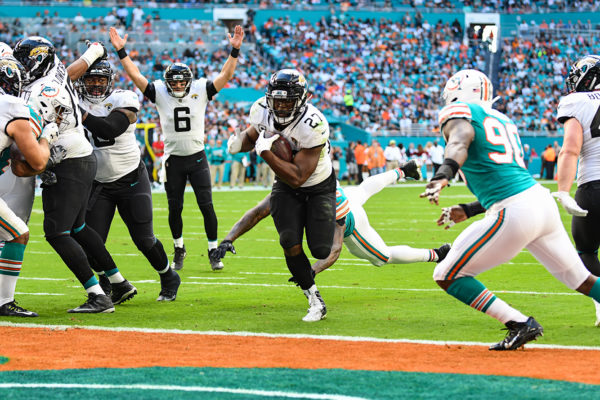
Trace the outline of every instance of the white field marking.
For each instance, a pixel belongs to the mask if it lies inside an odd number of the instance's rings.
[[[198,277],[191,276],[185,278],[190,279],[209,280],[217,280],[230,279],[243,280],[247,278],[239,277],[231,277],[227,276],[219,277]]]
[[[247,389],[238,389],[219,387],[189,386],[161,385],[133,384],[124,385],[108,384],[81,384],[59,383],[0,383],[0,388],[33,388],[56,389],[84,389],[105,390],[114,389],[137,390],[160,391],[200,392],[211,393],[228,393],[248,396],[269,397],[275,397],[301,399],[332,400],[366,400],[366,398],[333,394],[302,393],[296,392],[274,391]]]
[[[260,272],[238,272],[238,274],[255,275],[275,275],[288,276],[291,274],[289,273],[270,273],[264,272],[266,273]]]
[[[278,338],[301,339],[323,340],[355,342],[395,343],[400,344],[421,344],[443,346],[452,345],[475,346],[483,346],[488,347],[491,343],[481,342],[455,341],[443,341],[429,340],[407,339],[402,338],[392,339],[372,337],[352,336],[330,335],[318,335],[295,333],[286,334],[278,333],[254,332],[239,331],[235,332],[223,331],[202,331],[171,329],[141,328],[129,327],[118,327],[71,325],[59,325],[24,323],[18,323],[0,320],[0,327],[33,328],[56,330],[61,330],[65,331],[71,329],[94,330],[113,332],[129,332],[190,335],[225,336],[257,337],[266,338]],[[553,345],[551,344],[526,344],[527,347],[551,349],[584,350],[600,351],[600,346]]]
[[[21,276],[20,275],[19,280],[30,280],[49,281],[66,281],[69,279],[63,278],[47,278],[29,277],[25,277]]]
[[[19,292],[15,292],[15,294],[20,295],[25,295],[44,296],[62,296],[65,294],[61,293],[33,293]]]

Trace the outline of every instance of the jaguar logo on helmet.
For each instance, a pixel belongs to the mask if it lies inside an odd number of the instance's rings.
[[[34,48],[30,51],[29,56],[31,58],[37,58],[41,56],[42,57],[39,61],[48,56],[48,48],[46,47],[38,47]]]
[[[574,63],[571,68],[566,80],[566,84],[568,92],[587,92],[600,90],[600,56],[596,55],[588,55],[581,58]]]

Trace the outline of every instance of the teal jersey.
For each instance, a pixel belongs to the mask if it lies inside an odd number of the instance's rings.
[[[351,235],[354,228],[354,217],[350,208],[349,202],[342,188],[339,185],[336,189],[336,222],[344,218],[345,218],[345,227],[344,238],[345,238]]]
[[[486,209],[497,202],[522,192],[536,184],[526,168],[523,159],[524,153],[516,125],[505,115],[490,108],[485,108],[475,104],[459,103],[453,103],[441,109],[439,117],[440,125],[443,133],[444,124],[449,120],[459,118],[468,120],[474,128],[475,134],[474,138],[468,149],[468,157],[461,169],[465,176],[466,183],[469,189]]]

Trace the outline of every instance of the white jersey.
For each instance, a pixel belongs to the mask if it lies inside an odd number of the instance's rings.
[[[125,132],[113,139],[108,140],[98,137],[85,129],[86,136],[93,146],[95,155],[97,160],[97,168],[95,180],[104,183],[110,183],[115,181],[136,169],[140,162],[140,150],[135,136],[136,122],[129,125]],[[140,109],[140,104],[137,96],[134,92],[127,90],[114,90],[107,98],[100,102],[94,103],[84,99],[81,104],[84,109],[92,115],[99,117],[107,117],[114,109],[123,108],[131,108]]]
[[[262,97],[254,103],[250,111],[250,123],[258,132],[265,131],[279,134],[289,142],[294,153],[304,149],[308,149],[324,145],[315,171],[301,187],[306,187],[313,186],[324,181],[332,174],[332,165],[330,156],[329,133],[329,126],[327,121],[321,112],[311,104],[307,104],[303,113],[285,128],[281,131],[277,130],[274,125],[274,121],[267,108],[266,98]]]
[[[558,107],[557,118],[561,123],[572,117],[576,119],[581,125],[583,129],[583,141],[579,159],[577,182],[578,186],[591,181],[600,180],[600,92],[576,92],[561,98]]]
[[[28,120],[32,119],[31,110],[22,99],[9,95],[0,95],[0,129],[3,133],[0,133],[0,175],[10,168],[10,147],[14,142],[13,138],[9,136],[6,132],[7,125],[14,120],[19,119],[23,119]]]
[[[165,84],[161,79],[153,82],[156,94],[155,102],[159,115],[165,147],[165,156],[172,155],[185,156],[197,153],[204,149],[204,127],[205,111],[209,100],[207,93],[207,82],[205,78],[192,81],[189,93],[184,98],[177,98],[170,95]]]
[[[79,106],[79,99],[74,89],[65,67],[59,59],[55,55],[55,66],[49,71],[47,75],[38,79],[24,88],[22,96],[25,100],[31,103],[30,99],[38,96],[46,85],[52,83],[58,85],[69,94],[72,104],[73,112],[66,117],[66,124],[60,128],[58,140],[54,143],[61,146],[67,151],[65,159],[83,157],[92,153],[92,147],[85,137]]]

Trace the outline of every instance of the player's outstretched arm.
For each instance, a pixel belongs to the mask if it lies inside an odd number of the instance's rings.
[[[570,190],[576,175],[578,159],[583,143],[583,129],[581,124],[576,118],[570,118],[565,122],[564,127],[565,131],[563,145],[558,156],[557,181],[558,179],[558,191],[551,194],[563,205],[561,206],[570,214],[575,216],[584,217],[588,214],[587,210],[582,209],[570,195]]]
[[[148,86],[148,81],[141,73],[138,68],[127,54],[125,48],[128,35],[126,34],[122,39],[114,27],[111,27],[109,33],[111,42],[118,54],[122,65],[127,74],[143,94]]]
[[[436,174],[426,186],[425,192],[421,193],[420,198],[427,197],[430,203],[439,204],[439,196],[441,191],[455,175],[460,167],[467,159],[469,147],[475,136],[475,132],[471,123],[463,119],[453,119],[444,124],[444,133],[447,137],[447,145],[445,151],[445,158],[443,163]]]
[[[233,37],[228,33],[229,42],[232,47],[231,53],[223,66],[221,71],[217,77],[213,80],[213,84],[217,92],[221,90],[233,76],[237,63],[237,59],[244,36],[244,32],[241,26],[237,25],[234,29],[234,35]]]
[[[101,58],[106,58],[107,54],[106,49],[102,43],[98,42],[94,42],[86,41],[88,48],[80,58],[67,67],[67,71],[70,79],[74,81],[80,78],[95,61]]]
[[[333,242],[330,254],[326,259],[321,260],[317,260],[312,266],[313,271],[317,274],[328,268],[336,262],[340,255],[343,247],[343,237],[345,229],[345,224],[341,225],[336,223]]]
[[[270,194],[268,194],[260,203],[248,211],[237,221],[224,239],[233,242],[242,235],[250,230],[266,217],[270,215]]]

